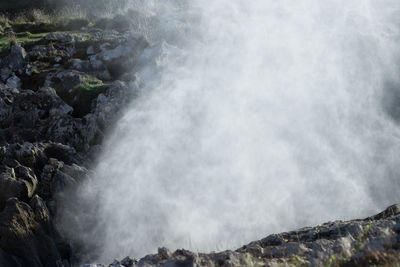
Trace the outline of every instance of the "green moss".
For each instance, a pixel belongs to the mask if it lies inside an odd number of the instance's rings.
[[[92,83],[84,83],[74,88],[72,95],[74,100],[73,103],[71,103],[74,110],[73,112],[73,116],[78,117],[82,117],[89,113],[91,108],[91,104],[94,99],[100,94],[104,92],[109,86],[101,83]]]
[[[35,34],[31,34],[27,32],[24,33],[14,34],[13,33],[1,36],[0,37],[0,55],[2,56],[6,55],[9,51],[11,45],[19,44],[23,46],[27,46],[35,44],[44,38],[47,34],[43,33]]]
[[[290,267],[303,267],[308,266],[304,260],[300,257],[298,255],[294,255],[296,256],[293,256],[291,260],[288,263]]]

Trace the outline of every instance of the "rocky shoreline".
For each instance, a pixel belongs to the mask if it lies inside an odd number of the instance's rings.
[[[74,266],[73,258],[74,250],[69,241],[62,237],[55,224],[58,197],[68,189],[75,187],[89,175],[89,170],[100,150],[105,135],[120,115],[122,110],[139,91],[139,85],[132,72],[140,56],[149,45],[146,40],[130,32],[123,19],[89,25],[85,20],[74,20],[59,27],[40,22],[10,25],[2,25],[0,68],[0,266],[63,267]],[[157,254],[146,256],[140,260],[127,258],[114,262],[108,266],[318,266],[400,266],[400,205],[395,205],[374,216],[361,220],[331,222],[290,232],[271,235],[261,240],[253,242],[236,250],[205,254],[180,249],[172,253],[167,248],[160,248]],[[84,266],[96,267],[105,266],[101,264]]]
[[[109,265],[97,264],[85,265],[81,267],[101,267],[166,266],[248,266],[372,266],[400,266],[400,205],[393,205],[376,215],[363,219],[347,221],[339,221],[329,222],[316,226],[303,228],[293,231],[270,235],[263,239],[252,242],[234,251],[213,252],[208,254],[191,252],[182,248],[172,253],[166,248],[159,248],[158,253],[146,256],[140,259],[132,259],[128,257],[120,261],[116,260]]]

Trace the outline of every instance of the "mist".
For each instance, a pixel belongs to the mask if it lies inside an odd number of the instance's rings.
[[[139,59],[135,70],[140,89],[107,139],[91,176],[80,188],[62,215],[62,228],[69,238],[90,248],[86,260],[102,262],[129,255],[138,257],[155,252],[158,247],[165,246],[171,249],[183,248],[203,252],[235,248],[273,233],[333,220],[365,217],[399,200],[400,180],[400,138],[398,105],[400,101],[400,1],[336,0],[269,1],[265,0],[167,1],[132,1],[135,10],[158,20],[147,32],[151,45]]]

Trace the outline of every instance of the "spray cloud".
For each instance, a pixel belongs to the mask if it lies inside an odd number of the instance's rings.
[[[97,260],[109,261],[113,258],[129,255],[138,256],[154,252],[157,247],[166,246],[172,249],[183,247],[197,251],[207,251],[234,248],[271,233],[336,219],[348,219],[368,215],[396,201],[400,188],[398,155],[400,147],[395,99],[400,97],[399,87],[400,7],[398,0],[331,0],[271,1],[267,0],[161,1],[153,0],[135,6],[147,5],[140,12],[150,12],[157,17],[160,25],[153,45],[146,51],[138,65],[138,75],[145,83],[139,97],[133,101],[108,138],[94,174],[80,189],[77,196],[81,206],[73,206],[77,223],[68,234],[88,244],[96,244]],[[87,218],[94,218],[95,226],[87,224]]]

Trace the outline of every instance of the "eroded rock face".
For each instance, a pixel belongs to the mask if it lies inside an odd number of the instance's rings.
[[[59,234],[54,224],[59,208],[58,201],[61,196],[65,197],[69,190],[74,190],[81,180],[87,178],[89,172],[87,168],[99,147],[107,130],[114,124],[122,109],[136,93],[137,87],[115,79],[126,73],[130,73],[130,67],[114,69],[123,60],[135,65],[135,56],[144,49],[146,43],[134,42],[135,38],[128,38],[126,34],[110,31],[78,34],[64,33],[51,33],[41,40],[26,47],[19,45],[12,46],[8,55],[0,59],[0,266],[70,267],[71,247]],[[29,24],[12,27],[14,31],[21,29],[26,30],[39,25]],[[77,21],[75,25],[66,25],[65,27],[80,27],[87,22]],[[97,60],[96,66],[92,65],[91,56]],[[138,44],[132,49],[132,44]]]

